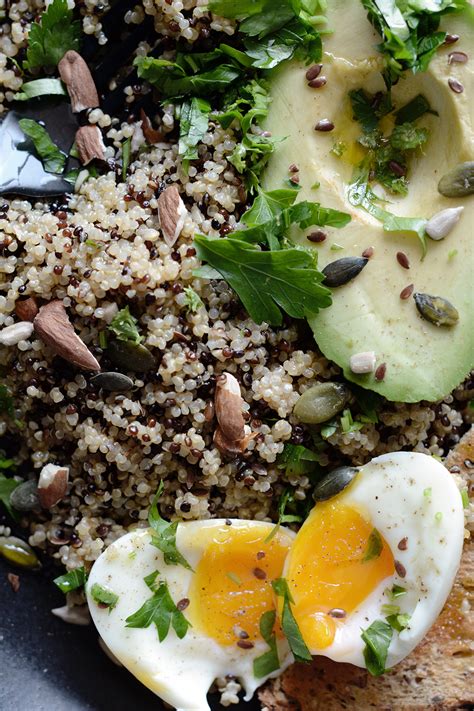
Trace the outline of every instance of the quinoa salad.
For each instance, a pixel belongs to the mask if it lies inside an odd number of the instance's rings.
[[[442,461],[472,424],[474,380],[470,377],[437,402],[397,402],[346,380],[342,368],[322,354],[305,319],[282,311],[279,324],[252,318],[235,289],[207,264],[199,240],[225,237],[246,225],[242,217],[255,201],[267,159],[279,147],[264,124],[269,105],[243,130],[242,117],[222,121],[208,108],[192,106],[195,135],[183,133],[184,102],[152,81],[143,68],[150,55],[172,64],[178,51],[208,53],[225,43],[235,48],[239,21],[212,11],[207,0],[144,0],[123,10],[122,21],[126,29],[152,22],[152,31],[139,40],[131,56],[103,88],[104,96],[121,86],[122,102],[115,114],[91,103],[82,110],[82,127],[95,132],[89,144],[76,134],[76,161],[69,191],[56,195],[0,194],[0,431],[2,479],[12,482],[1,499],[15,519],[14,532],[24,539],[26,566],[47,555],[68,571],[90,567],[107,547],[127,532],[148,527],[150,507],[162,481],[159,509],[167,520],[246,519],[278,523],[286,514],[295,531],[311,509],[314,485],[325,472],[341,466],[357,467],[382,454],[403,450],[424,453]],[[38,26],[47,8],[42,0],[19,0],[0,7],[0,113],[5,121],[18,102],[16,94],[45,74],[29,55],[30,79],[23,68],[34,23]],[[68,2],[64,13],[73,11],[79,34],[100,51],[109,42],[104,25],[108,1]],[[234,411],[219,406],[217,392],[227,381],[238,397],[243,418],[238,438],[225,434]],[[321,393],[328,413],[311,420],[299,398],[308,391]],[[306,231],[308,244],[338,237],[336,229],[313,223]],[[237,703],[240,686],[236,680],[218,679],[223,705]],[[285,189],[298,190],[299,167],[288,162]],[[259,149],[237,160],[237,151],[244,141]],[[470,492],[474,482],[461,479],[454,467],[459,488]],[[68,606],[83,603],[82,592],[69,593]],[[11,536],[12,520],[5,516],[0,535]],[[473,524],[472,505],[466,508],[466,538]],[[136,57],[144,59],[130,79],[124,81]],[[385,364],[377,362],[376,381],[385,378]],[[309,74],[307,65],[307,82],[316,82],[321,70]],[[62,493],[45,492],[53,479]],[[62,49],[81,54],[78,42]],[[58,75],[46,62],[48,81]],[[74,101],[74,90],[62,100]],[[333,410],[335,393],[341,402]],[[62,484],[57,473],[67,471]]]

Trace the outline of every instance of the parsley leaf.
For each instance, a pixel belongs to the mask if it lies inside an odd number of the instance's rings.
[[[270,648],[265,653],[254,659],[253,664],[253,670],[255,678],[263,678],[279,668],[280,664],[276,639],[276,635],[274,631],[273,632],[276,618],[276,613],[273,609],[262,614],[260,621],[260,634]]]
[[[187,569],[192,570],[190,565],[178,550],[176,544],[176,535],[179,521],[171,523],[164,520],[161,516],[158,510],[157,502],[163,491],[165,484],[161,481],[156,494],[151,505],[148,520],[149,525],[152,529],[152,537],[151,544],[161,550],[164,556],[165,563],[169,565],[181,565]]]
[[[412,123],[425,114],[428,113],[438,116],[438,113],[432,109],[428,101],[423,95],[419,94],[412,99],[407,104],[393,113],[396,119],[396,124]]]
[[[278,532],[282,524],[287,523],[295,523],[303,521],[303,516],[296,514],[286,514],[286,505],[294,503],[294,497],[291,489],[288,488],[281,494],[278,505],[278,520],[274,527],[270,531],[269,535],[265,538],[264,543],[267,544],[273,539]]]
[[[370,534],[368,539],[366,548],[363,555],[362,560],[364,563],[377,558],[381,555],[383,548],[383,541],[381,536],[377,529],[374,528]]]
[[[302,636],[295,618],[291,609],[291,605],[294,601],[290,592],[287,581],[283,578],[278,578],[271,583],[275,593],[279,596],[283,598],[283,608],[281,616],[281,622],[282,630],[286,637],[294,657],[295,661],[308,662],[312,660],[312,656]]]
[[[21,91],[14,95],[13,99],[16,101],[25,101],[39,96],[54,95],[66,95],[66,92],[60,79],[50,78],[42,78],[23,83],[21,87]]]
[[[108,329],[112,331],[120,341],[129,341],[138,344],[144,339],[140,334],[137,327],[138,321],[130,312],[128,305],[118,312],[108,326]]]
[[[391,627],[398,632],[402,631],[408,627],[411,618],[410,614],[406,613],[398,614],[397,612],[393,614],[389,614],[386,618],[386,620]]]
[[[315,469],[319,460],[319,455],[311,450],[301,445],[294,445],[290,443],[286,443],[282,452],[279,456],[277,462],[279,467],[284,468],[287,476],[301,476],[311,474]]]
[[[266,322],[271,325],[279,325],[283,322],[280,308],[294,318],[304,318],[331,304],[330,290],[320,284],[324,276],[314,266],[314,257],[307,252],[297,249],[287,249],[276,251],[261,251],[243,241],[236,239],[211,239],[197,234],[195,241],[199,258],[214,267],[236,292],[250,316],[257,323]]]
[[[70,571],[54,579],[55,584],[63,593],[67,593],[71,591],[75,590],[84,586],[87,580],[87,575],[84,566],[81,566]]]
[[[63,172],[67,157],[57,146],[51,139],[45,128],[37,122],[31,119],[25,118],[19,119],[19,125],[25,135],[30,138],[34,146],[36,152],[43,165],[45,171],[51,173],[60,174]]]
[[[242,75],[242,69],[228,64],[221,64],[204,72],[188,73],[190,67],[186,68],[179,63],[147,56],[135,57],[134,64],[137,68],[138,76],[157,86],[164,97],[201,96],[208,97],[225,90]],[[214,57],[215,62],[222,56],[219,51]]]
[[[40,22],[32,23],[29,34],[26,66],[28,70],[39,67],[49,67],[57,65],[61,59],[68,50],[74,50],[78,51],[80,47],[81,25],[80,21],[73,21],[73,11],[68,8],[67,0],[54,0],[41,15]]]
[[[412,150],[421,146],[428,140],[428,131],[424,128],[418,128],[409,123],[404,123],[395,126],[389,139],[392,147],[401,151]]]
[[[18,516],[17,512],[13,509],[10,503],[10,498],[12,493],[21,482],[15,480],[15,479],[6,477],[0,473],[0,501],[4,506],[8,513],[14,520],[18,520]]]
[[[366,645],[364,651],[364,656],[367,670],[374,676],[380,676],[386,671],[385,666],[389,648],[393,634],[393,630],[389,623],[380,620],[376,620],[365,630],[363,630],[361,636]]]
[[[208,129],[209,115],[211,108],[209,103],[203,99],[195,97],[190,101],[186,101],[181,105],[180,114],[180,128],[178,152],[184,159],[189,160],[198,158],[197,144],[201,141]]]
[[[167,583],[159,580],[158,587],[151,580],[152,575],[156,578],[157,573],[153,573],[146,577],[145,582],[149,588],[152,583],[154,591],[153,596],[146,601],[139,610],[126,618],[126,627],[133,628],[147,628],[153,623],[156,627],[158,633],[159,641],[163,642],[169,632],[171,625],[180,640],[185,636],[190,624],[181,611],[179,611],[170,595]]]
[[[130,163],[131,157],[131,137],[127,137],[122,143],[122,180],[125,182],[127,178],[127,174]]]
[[[114,593],[109,589],[104,587],[97,583],[94,583],[91,588],[90,593],[95,602],[99,605],[105,607],[109,608],[109,612],[114,609],[120,597]]]
[[[202,300],[192,287],[184,287],[185,301],[185,305],[191,312],[195,312],[204,305]]]

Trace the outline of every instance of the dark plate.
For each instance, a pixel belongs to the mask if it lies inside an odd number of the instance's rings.
[[[52,578],[59,572],[46,566],[41,572],[24,572],[0,562],[0,711],[132,711],[164,711],[165,708],[158,698],[137,681],[128,671],[113,664],[98,645],[94,624],[84,627],[67,624],[52,614],[51,609],[65,604],[64,595],[52,584]],[[230,707],[229,711],[256,711],[261,708],[257,700]],[[7,572],[14,572],[20,576],[20,590],[14,594],[7,579]],[[216,699],[211,699],[212,709],[223,711]]]

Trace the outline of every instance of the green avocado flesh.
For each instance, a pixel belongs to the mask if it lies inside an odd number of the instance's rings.
[[[427,114],[416,124],[430,129],[428,144],[412,158],[409,168],[409,189],[407,197],[387,195],[383,207],[396,215],[427,218],[449,207],[464,206],[460,221],[443,241],[427,240],[428,252],[423,261],[419,239],[412,233],[385,233],[380,222],[363,210],[350,205],[346,194],[356,166],[364,155],[356,140],[362,129],[353,119],[347,92],[363,87],[368,92],[384,91],[380,57],[375,48],[379,38],[366,19],[360,2],[332,2],[328,22],[334,33],[325,39],[322,74],[328,81],[322,89],[308,88],[304,65],[291,61],[275,72],[272,82],[273,102],[266,128],[275,136],[285,137],[269,163],[265,178],[265,189],[281,188],[289,176],[289,165],[298,165],[300,185],[298,200],[311,200],[351,214],[352,222],[342,230],[326,229],[326,241],[315,244],[305,239],[311,229],[293,234],[294,240],[319,251],[319,268],[341,257],[359,256],[370,246],[374,252],[365,268],[351,283],[333,290],[333,304],[309,321],[320,350],[343,369],[346,378],[391,400],[407,402],[436,401],[451,392],[474,367],[474,270],[473,266],[474,197],[446,198],[437,192],[440,177],[461,162],[473,159],[472,99],[474,86],[472,64],[447,64],[451,47],[441,48],[425,74],[408,75],[391,90],[396,109],[422,93],[439,116]],[[437,327],[419,315],[413,297],[402,300],[399,292],[412,283],[415,291],[445,298],[459,311],[459,321],[453,327]],[[373,374],[354,375],[349,368],[350,355],[373,350],[378,365],[387,364],[384,380],[377,382]],[[442,29],[461,35],[455,50],[471,53],[474,35],[463,17],[448,16]],[[330,132],[314,131],[315,123],[328,118],[336,127]],[[454,77],[465,86],[462,94],[450,90],[447,79]],[[396,254],[402,251],[409,259],[410,269],[402,268]],[[341,141],[346,147],[340,158],[330,150]],[[383,119],[382,128],[389,132],[394,122],[390,116]]]

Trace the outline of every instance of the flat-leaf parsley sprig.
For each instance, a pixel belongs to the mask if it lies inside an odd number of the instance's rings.
[[[164,489],[163,481],[161,481],[150,508],[148,520],[149,525],[152,530],[151,533],[152,538],[151,544],[158,548],[163,554],[165,563],[169,565],[181,565],[187,569],[193,570],[182,554],[178,551],[176,543],[176,535],[179,521],[169,522],[163,519],[159,512],[157,502]]]

